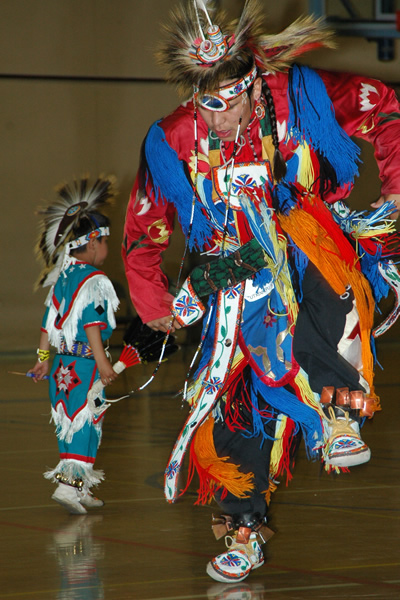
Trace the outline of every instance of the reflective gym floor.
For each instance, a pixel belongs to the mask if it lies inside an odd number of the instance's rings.
[[[106,479],[96,493],[106,501],[105,506],[82,516],[70,515],[50,498],[54,486],[42,477],[42,472],[57,463],[58,457],[53,427],[49,422],[50,413],[46,383],[34,384],[26,377],[11,375],[9,371],[25,372],[32,366],[33,356],[2,356],[0,363],[1,479],[0,524],[1,528],[0,581],[0,599],[31,600],[184,600],[205,599],[222,600],[379,599],[400,599],[400,461],[399,344],[392,340],[378,345],[379,359],[385,370],[377,369],[376,386],[384,409],[363,427],[363,437],[372,450],[372,461],[336,478],[320,472],[318,464],[308,462],[302,445],[293,478],[288,487],[282,482],[272,501],[270,526],[276,533],[265,547],[266,564],[237,586],[214,583],[204,571],[209,558],[224,550],[223,540],[217,542],[212,535],[210,523],[215,506],[195,507],[195,487],[174,505],[167,505],[162,492],[163,473],[168,457],[186,414],[176,394],[182,384],[194,348],[183,344],[181,350],[162,366],[152,384],[131,398],[114,405],[107,412],[96,467],[105,470]],[[145,382],[152,370],[150,365],[131,367],[107,393],[115,398]],[[120,351],[115,347],[112,359],[117,360]]]

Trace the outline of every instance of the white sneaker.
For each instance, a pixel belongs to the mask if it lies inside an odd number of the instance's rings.
[[[330,406],[329,413],[330,419],[328,420],[326,429],[328,439],[323,450],[323,457],[326,464],[339,467],[350,467],[359,465],[368,462],[371,457],[371,451],[361,438],[360,431],[358,423],[350,418],[348,412],[343,411],[343,416],[336,417],[334,410]]]
[[[88,508],[98,508],[104,506],[104,501],[96,497],[89,491],[87,493],[79,492],[78,493],[79,502],[83,505]]]
[[[59,503],[59,504],[63,506],[72,514],[87,514],[87,512],[83,505],[80,502],[78,496],[78,491],[73,487],[66,484],[60,483],[53,494],[52,499]]]
[[[249,540],[247,544],[236,542],[237,531],[233,536],[226,536],[225,541],[228,550],[212,559],[208,564],[206,570],[208,575],[215,580],[221,582],[229,582],[233,583],[242,581],[248,576],[251,571],[260,567],[264,564],[264,557],[255,532],[251,533]]]

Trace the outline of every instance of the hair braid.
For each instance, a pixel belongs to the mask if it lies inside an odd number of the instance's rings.
[[[279,142],[278,138],[276,114],[272,94],[268,85],[264,78],[262,78],[262,90],[266,103],[270,118],[272,130],[272,140],[275,149],[273,163],[273,171],[275,179],[279,182],[286,174],[286,163],[279,149]]]

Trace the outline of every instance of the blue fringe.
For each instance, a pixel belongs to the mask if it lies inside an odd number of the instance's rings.
[[[292,84],[289,88],[289,114],[288,129],[289,135],[293,137],[300,142],[304,140],[326,157],[336,173],[338,184],[342,186],[353,182],[358,173],[357,163],[359,162],[360,149],[340,126],[336,120],[333,106],[321,77],[313,70],[306,66],[292,65]]]
[[[298,281],[297,299],[300,304],[303,297],[303,290],[302,286],[305,272],[309,263],[309,259],[306,255],[293,241],[288,234],[289,248],[295,264]]]
[[[290,182],[294,183],[296,181],[299,165],[299,157],[297,154],[293,154],[293,156],[286,162],[287,169],[285,177],[283,181]],[[276,187],[279,187],[283,184],[281,183]]]
[[[371,232],[386,220],[390,218],[391,213],[396,210],[395,203],[388,202],[372,211],[350,211],[347,207],[347,213],[343,216],[334,210],[332,213],[333,217],[343,231],[351,237],[354,230],[361,224]],[[361,268],[362,272],[368,280],[371,286],[375,301],[379,303],[382,298],[386,298],[390,291],[390,287],[379,272],[378,263],[383,262],[381,257],[382,253],[382,248],[378,235],[375,244],[375,254],[371,254],[363,250],[363,241],[359,239],[359,251]]]
[[[289,214],[290,210],[298,205],[298,197],[296,191],[289,184],[284,181],[274,187],[272,191],[272,195],[274,206],[277,206],[280,212],[285,215]],[[289,182],[291,177],[293,177],[292,182],[297,174],[297,170],[292,172],[287,171],[286,178]],[[292,163],[292,160],[287,163]],[[297,155],[295,159],[298,159]]]
[[[299,401],[295,395],[289,392],[284,387],[276,388],[267,386],[256,377],[252,377],[255,393],[260,393],[267,403],[273,407],[278,412],[287,416],[291,419],[301,428],[304,438],[307,454],[310,458],[318,458],[318,451],[314,450],[317,440],[322,440],[323,433],[321,420],[317,412],[305,404]]]
[[[240,433],[245,437],[250,438],[256,438],[261,437],[260,449],[263,445],[265,440],[267,439],[275,441],[276,438],[267,434],[265,430],[265,425],[271,421],[275,421],[276,423],[278,413],[273,412],[275,416],[271,417],[262,417],[259,410],[259,402],[258,397],[254,390],[252,385],[250,391],[251,396],[252,410],[252,418],[253,428],[252,432],[244,432]]]
[[[178,159],[177,153],[167,143],[164,132],[157,122],[153,124],[148,133],[145,146],[146,158],[156,194],[156,201],[168,199],[174,205],[177,211],[180,224],[185,235],[189,232],[190,219],[194,192],[184,170],[182,161]],[[192,226],[189,244],[191,250],[195,247],[201,251],[205,244],[211,241],[213,233],[211,224],[203,210],[201,203],[196,199]]]
[[[340,202],[346,211],[345,215],[339,214],[335,209],[332,213],[335,220],[340,226],[342,230],[349,234],[349,235],[362,223],[365,230],[373,231],[385,222],[390,219],[390,215],[397,210],[395,203],[391,201],[392,202],[386,202],[380,207],[371,211],[350,211],[346,204]]]
[[[360,258],[362,272],[368,280],[371,286],[373,295],[376,303],[379,303],[381,299],[387,297],[391,289],[388,283],[384,279],[379,271],[378,264],[379,258],[378,254],[373,256],[365,252]]]

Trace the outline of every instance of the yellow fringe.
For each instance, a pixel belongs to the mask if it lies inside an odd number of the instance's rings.
[[[196,406],[203,388],[202,389],[201,380],[198,379],[195,381],[188,387],[186,399],[188,404],[192,407]]]
[[[297,177],[298,183],[302,185],[306,189],[311,189],[315,179],[315,175],[311,158],[310,147],[304,142],[297,148],[296,153],[299,158],[299,167],[297,173]]]
[[[363,225],[362,223],[355,227],[352,235],[356,240],[365,238],[378,237],[382,235],[390,234],[396,232],[395,221],[390,221],[386,220],[378,227],[374,228],[364,229]]]
[[[245,358],[243,353],[238,346],[235,352],[234,359],[233,357],[232,365],[230,369],[230,373],[234,373],[238,366]]]
[[[276,429],[275,434],[275,440],[272,447],[270,459],[270,478],[273,479],[277,476],[283,452],[283,434],[285,430],[287,422],[287,417],[282,414],[279,423],[279,428]],[[267,492],[267,494],[270,493],[270,488]]]
[[[254,473],[242,473],[237,465],[229,462],[229,456],[221,458],[217,455],[214,444],[213,436],[214,420],[210,415],[207,420],[198,428],[193,440],[193,450],[200,467],[206,471],[215,483],[221,484],[236,497],[241,498],[249,497],[249,493],[254,489]]]
[[[319,413],[321,417],[325,416],[322,410],[320,402],[315,399],[315,396],[307,380],[300,371],[295,378],[295,382],[299,389],[301,396],[303,402],[315,410]]]
[[[363,375],[370,387],[372,396],[374,396],[373,385],[373,358],[370,347],[370,333],[373,325],[374,307],[374,302],[371,290],[368,282],[361,272],[354,268],[349,268],[340,257],[340,251],[334,241],[321,226],[312,215],[300,209],[293,209],[288,216],[279,215],[279,221],[282,227],[291,237],[295,243],[309,258],[320,271],[336,293],[340,295],[346,292],[346,285],[351,285],[355,299],[360,321],[362,351]]]
[[[283,303],[287,308],[289,319],[291,323],[295,323],[298,313],[298,305],[293,288],[288,268],[287,261],[282,269],[281,264],[276,264],[272,258],[265,252],[265,260],[267,268],[271,271],[275,284],[276,289],[280,296]],[[279,256],[282,252],[286,258],[287,254],[287,239],[282,235],[277,234],[277,236],[275,226],[268,231],[271,243],[272,242],[275,256]]]

